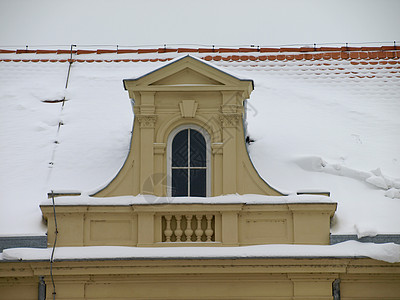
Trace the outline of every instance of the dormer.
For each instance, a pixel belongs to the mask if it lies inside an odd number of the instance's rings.
[[[128,246],[233,246],[281,243],[308,244],[329,244],[330,220],[337,206],[327,197],[314,197],[309,195],[285,197],[266,183],[258,174],[251,163],[245,144],[244,123],[245,103],[253,89],[253,81],[235,77],[193,57],[185,56],[139,78],[123,80],[124,85],[132,100],[134,113],[133,135],[128,156],[120,171],[107,186],[90,197],[84,196],[56,201],[57,219],[60,225],[58,244],[65,246],[121,245]],[[48,238],[50,242],[54,240],[54,207],[48,203],[41,206],[44,216],[48,221]]]
[[[235,194],[283,195],[266,183],[258,174],[250,161],[245,143],[244,123],[245,109],[244,104],[253,90],[254,84],[252,80],[237,78],[199,59],[189,56],[185,56],[138,78],[124,80],[124,86],[132,100],[134,113],[133,135],[129,154],[123,167],[114,179],[103,189],[92,196],[102,197],[126,195],[153,194],[157,196],[198,196],[202,197]]]

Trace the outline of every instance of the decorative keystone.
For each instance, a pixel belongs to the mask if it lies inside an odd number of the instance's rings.
[[[198,105],[198,103],[194,100],[183,100],[179,105],[181,113],[181,116],[184,118],[194,118],[195,116]]]

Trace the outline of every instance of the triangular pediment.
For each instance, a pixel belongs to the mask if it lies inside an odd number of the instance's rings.
[[[149,85],[223,85],[225,84],[212,78],[204,75],[196,71],[189,67],[187,67],[173,74],[156,81]]]
[[[125,89],[131,91],[161,91],[182,89],[183,90],[205,90],[208,88],[211,90],[230,90],[243,91],[248,96],[253,89],[253,81],[236,77],[224,71],[218,67],[208,63],[201,59],[190,56],[185,56],[169,63],[164,66],[137,78],[129,79],[124,80]]]

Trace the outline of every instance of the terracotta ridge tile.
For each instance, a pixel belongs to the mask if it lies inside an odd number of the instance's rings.
[[[96,53],[98,54],[113,53],[117,53],[118,50],[101,49],[100,49],[97,49]]]
[[[77,52],[77,50],[71,50],[73,51],[69,50],[57,50],[57,54],[70,54],[72,52],[74,54],[78,53]]]
[[[316,48],[310,47],[300,47],[299,50],[299,52],[311,52],[316,51]]]
[[[17,49],[16,52],[16,54],[29,53],[36,53],[36,50],[19,49]]]
[[[76,54],[78,55],[85,54],[92,54],[98,52],[95,50],[77,50]]]
[[[239,52],[239,49],[235,48],[219,48],[217,49],[219,53],[224,53],[226,52],[231,53],[235,53]]]
[[[398,47],[395,46],[381,46],[381,50],[384,51],[393,50],[391,51],[398,50],[396,48]]]
[[[381,49],[381,47],[372,47],[364,46],[366,47],[361,47],[361,50],[364,51],[380,51]]]
[[[36,54],[56,54],[57,52],[57,50],[36,50]]]
[[[157,53],[158,51],[158,49],[138,49],[137,52],[138,54],[149,53]]]
[[[177,51],[178,53],[187,52],[198,52],[198,49],[192,48],[178,48]]]
[[[280,49],[278,48],[260,48],[260,52],[280,52]]]
[[[200,53],[207,53],[218,52],[218,49],[212,48],[199,48],[198,51]]]
[[[239,52],[260,52],[259,48],[239,48]]]
[[[117,52],[117,54],[123,54],[134,53],[138,53],[138,50],[130,49],[118,49]]]
[[[317,51],[323,51],[321,52],[330,51],[328,52],[337,51],[341,51],[341,48],[337,47],[319,47],[318,46]]]
[[[340,48],[342,52],[343,51],[360,51],[362,50],[361,47],[352,47],[344,46]]]
[[[281,53],[282,52],[300,52],[300,49],[302,48],[294,48],[284,47],[279,49]]]
[[[16,51],[14,50],[6,50],[0,49],[0,53],[16,53]]]
[[[168,48],[158,48],[158,53],[164,53],[177,52],[178,49],[174,48],[176,49]]]

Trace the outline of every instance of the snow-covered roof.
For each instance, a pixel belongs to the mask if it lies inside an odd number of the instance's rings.
[[[338,206],[331,230],[332,234],[353,234],[366,235],[400,233],[400,151],[400,51],[393,47],[363,48],[345,48],[316,48],[164,49],[74,50],[0,50],[0,235],[44,235],[46,230],[42,222],[39,206],[50,190],[79,190],[84,194],[97,189],[110,181],[122,166],[129,150],[133,118],[131,104],[122,84],[122,79],[136,77],[163,66],[173,59],[188,54],[206,61],[234,76],[254,80],[255,88],[248,102],[247,111],[248,133],[256,141],[249,146],[250,156],[259,174],[274,187],[288,193],[317,190],[328,190]],[[71,66],[67,90],[65,88],[70,61]]]

